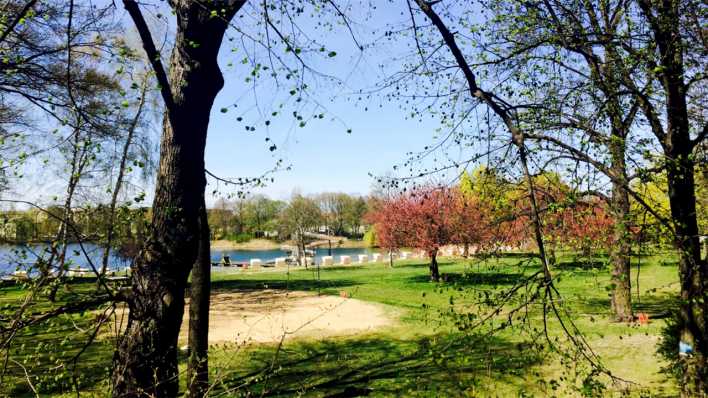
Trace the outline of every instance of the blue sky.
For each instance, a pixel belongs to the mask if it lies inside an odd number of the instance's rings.
[[[292,168],[288,171],[282,170],[275,174],[275,182],[266,187],[255,190],[277,198],[288,198],[295,188],[305,193],[332,191],[367,194],[373,181],[368,173],[381,174],[391,171],[393,165],[401,162],[408,151],[419,150],[431,140],[433,124],[422,124],[404,119],[402,112],[392,106],[366,112],[360,107],[332,104],[331,108],[346,124],[346,128],[339,123],[326,119],[309,124],[304,128],[291,129],[287,122],[273,122],[269,132],[279,149],[275,157],[264,143],[265,135],[259,132],[248,133],[235,121],[233,115],[220,113],[218,104],[212,113],[206,152],[206,163],[209,170],[220,176],[255,176],[272,167],[281,155]],[[218,101],[229,96],[228,84]],[[351,135],[346,132],[347,128],[353,129]]]
[[[267,83],[253,91],[250,84],[244,82],[244,77],[251,68],[238,62],[242,55],[234,54],[228,37],[224,42],[220,59],[226,82],[213,107],[206,152],[206,167],[216,175],[227,177],[246,177],[258,175],[274,166],[277,159],[284,158],[284,166],[292,165],[291,171],[282,170],[274,175],[275,182],[266,187],[253,190],[275,198],[287,199],[295,189],[307,193],[330,191],[364,194],[368,193],[374,180],[368,174],[381,175],[391,171],[393,166],[405,160],[407,151],[418,151],[432,142],[435,128],[440,124],[434,119],[422,121],[406,119],[397,102],[384,101],[377,95],[364,102],[356,101],[355,89],[372,88],[381,80],[380,63],[390,63],[397,49],[375,47],[359,52],[347,32],[339,31],[321,39],[329,51],[335,49],[338,55],[332,59],[314,58],[313,63],[316,69],[346,81],[344,87],[334,86],[315,78],[313,84],[323,83],[315,92],[316,99],[326,110],[319,109],[313,113],[325,112],[325,118],[309,121],[304,128],[295,127],[287,117],[273,118],[267,130],[262,122],[269,117],[259,117],[254,108],[256,96],[265,116],[280,103],[281,96],[271,94],[275,87]],[[399,11],[389,5],[387,9],[379,9],[379,14],[359,25],[354,24],[355,35],[362,42],[369,41],[383,29],[383,24],[403,20]],[[243,125],[257,125],[256,132],[247,132]],[[308,115],[314,104],[308,104],[302,113]],[[268,147],[274,143],[278,149],[272,153]],[[399,43],[401,49],[405,49],[409,43]],[[236,121],[239,116],[244,117],[242,122]],[[222,113],[221,108],[229,109],[227,113]],[[280,91],[287,91],[287,87],[280,87]]]

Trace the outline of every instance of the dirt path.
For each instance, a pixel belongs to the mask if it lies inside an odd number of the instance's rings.
[[[354,299],[331,296],[318,296],[305,292],[291,292],[279,290],[257,290],[259,291],[215,292],[212,295],[209,338],[210,344],[222,342],[276,342],[283,338],[290,339],[296,337],[321,337],[357,334],[394,324],[395,320],[387,312],[383,306]],[[186,344],[187,337],[188,311],[187,306],[179,341]]]

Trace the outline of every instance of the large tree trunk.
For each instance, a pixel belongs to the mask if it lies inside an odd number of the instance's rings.
[[[194,398],[203,397],[208,389],[208,333],[209,323],[211,258],[210,253],[210,237],[206,208],[204,204],[200,220],[200,242],[198,256],[191,273],[189,318],[189,346],[190,352],[188,368],[188,389],[189,397]]]
[[[680,315],[682,327],[680,340],[692,347],[693,353],[682,358],[686,368],[682,384],[684,396],[701,396],[708,395],[708,321],[708,296],[705,289],[705,284],[708,277],[708,266],[701,259],[696,214],[693,163],[688,154],[684,154],[670,159],[679,164],[668,169],[668,186],[671,212],[676,231],[676,245],[679,251],[679,269],[681,286]]]
[[[113,363],[113,397],[173,397],[178,395],[177,340],[184,310],[184,295],[189,273],[197,259],[200,242],[200,218],[204,210],[204,190],[206,183],[204,171],[204,153],[210,111],[215,97],[224,84],[217,62],[217,55],[228,21],[238,9],[232,2],[212,2],[206,6],[199,1],[171,1],[177,18],[175,45],[170,61],[169,78],[171,95],[166,100],[168,110],[164,119],[152,222],[148,236],[132,268],[131,281],[131,293],[127,303],[130,311],[127,327],[118,344]],[[220,14],[218,19],[210,15],[212,9]]]
[[[681,358],[686,370],[681,384],[683,396],[708,396],[708,296],[705,289],[705,284],[708,277],[708,264],[701,259],[696,210],[693,150],[689,140],[687,110],[684,96],[677,100],[669,94],[668,119],[667,177],[670,206],[675,230],[675,244],[679,252],[680,296],[681,296],[679,313],[682,327],[680,341],[691,347],[693,352]]]
[[[631,297],[631,280],[630,275],[631,237],[629,225],[630,221],[630,205],[628,193],[626,189],[627,180],[625,158],[625,148],[624,139],[613,133],[610,144],[610,151],[612,159],[611,171],[614,175],[610,205],[614,220],[614,227],[612,243],[610,250],[612,296],[611,301],[611,309],[616,320],[622,322],[628,322],[633,320],[633,315]]]
[[[663,69],[659,73],[666,100],[666,130],[657,134],[662,143],[666,160],[668,193],[674,230],[675,245],[679,253],[680,297],[680,309],[681,333],[679,337],[684,346],[690,347],[692,352],[680,357],[684,369],[681,385],[682,396],[708,396],[708,295],[705,290],[705,284],[708,277],[708,264],[701,260],[696,210],[693,150],[697,142],[691,140],[688,114],[687,95],[688,88],[684,81],[684,45],[682,41],[680,24],[684,10],[679,1],[654,2],[647,0],[640,0],[639,4],[652,30],[659,52],[658,61]]]

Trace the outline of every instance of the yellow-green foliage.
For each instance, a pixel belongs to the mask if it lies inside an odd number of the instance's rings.
[[[375,229],[373,228],[369,228],[365,233],[363,238],[364,244],[365,242],[366,247],[376,247],[377,245]]]

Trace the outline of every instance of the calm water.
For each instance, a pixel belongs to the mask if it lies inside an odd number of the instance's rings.
[[[34,244],[25,246],[16,246],[0,245],[0,276],[9,274],[19,269],[24,269],[30,264],[34,264],[39,256],[48,257],[45,244]],[[211,254],[212,262],[219,262],[224,255],[229,255],[232,262],[245,262],[256,258],[265,262],[271,262],[280,257],[286,257],[287,253],[279,249],[269,250],[215,250]],[[78,244],[70,244],[67,253],[67,261],[71,261],[70,267],[90,268],[89,262]],[[353,263],[357,261],[357,254],[371,254],[377,252],[369,249],[359,248],[332,248],[332,254],[335,258],[335,263],[339,262],[339,255],[350,255]],[[84,243],[83,246],[86,251],[91,262],[98,267],[100,267],[103,251],[99,246],[89,243]],[[111,253],[109,264],[111,269],[122,269],[130,265],[130,260]],[[315,260],[319,265],[323,256],[328,256],[328,248],[320,248],[315,251]]]
[[[44,244],[32,244],[30,245],[0,245],[0,275],[11,273],[19,269],[25,269],[36,262],[38,258],[48,258],[49,254],[47,250],[48,245]],[[89,243],[84,243],[83,245],[75,244],[70,244],[67,251],[66,260],[70,268],[90,268],[90,262],[99,269],[102,262],[103,253],[103,249],[97,245]],[[111,253],[109,257],[109,266],[112,270],[122,269],[130,265],[130,261],[115,254]]]
[[[282,257],[286,257],[287,253],[278,249],[273,250],[212,250],[212,262],[217,262],[221,260],[223,255],[229,255],[232,262],[242,262],[257,258],[265,262],[273,261],[277,258]],[[373,250],[364,248],[332,248],[331,252],[335,259],[335,263],[339,261],[339,255],[350,255],[352,258],[352,262],[357,262],[356,256],[360,254],[371,254],[377,252]],[[323,256],[329,255],[327,248],[320,248],[315,251],[315,262],[319,264]]]

